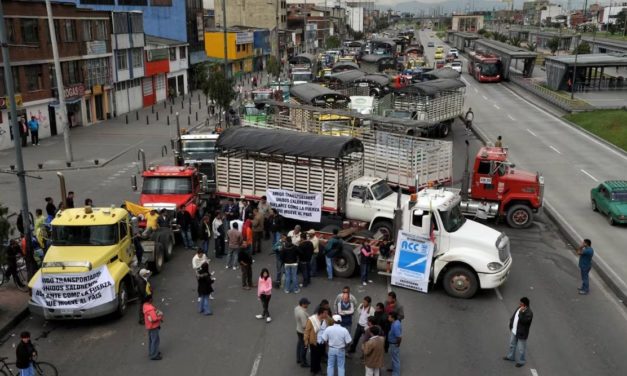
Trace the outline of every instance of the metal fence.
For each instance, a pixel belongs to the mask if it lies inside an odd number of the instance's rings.
[[[585,102],[560,95],[560,94],[530,79],[522,77],[522,75],[512,72],[510,72],[510,81],[528,91],[542,98],[563,110],[568,112],[592,110],[594,107]]]

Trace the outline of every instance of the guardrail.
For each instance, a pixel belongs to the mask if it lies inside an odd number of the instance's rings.
[[[510,71],[510,81],[528,91],[542,98],[565,111],[569,112],[590,110],[594,109],[594,107],[585,102],[560,95],[554,91],[539,84],[530,79],[522,77],[523,76]]]

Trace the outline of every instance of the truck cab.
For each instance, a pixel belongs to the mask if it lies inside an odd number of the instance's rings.
[[[200,201],[200,194],[203,193],[201,177],[197,169],[190,166],[152,166],[142,173],[143,183],[139,203],[142,206],[158,210],[165,209],[173,212],[182,204],[194,219],[196,217]]]
[[[184,165],[195,167],[199,172],[207,177],[208,189],[215,189],[215,172],[216,144],[219,134],[214,133],[185,134],[181,136],[181,149],[180,156]]]
[[[29,303],[30,312],[48,319],[80,319],[98,317],[113,313],[121,315],[125,312],[129,294],[133,289],[130,267],[134,257],[128,212],[120,208],[94,208],[89,207],[68,209],[59,212],[52,221],[52,244],[45,255],[42,266],[29,283],[32,293]]]

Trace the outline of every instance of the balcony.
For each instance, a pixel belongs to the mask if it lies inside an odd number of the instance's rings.
[[[89,41],[81,43],[80,48],[80,54],[83,56],[97,55],[101,55],[106,54],[111,52],[108,46],[107,41],[103,40],[95,40],[93,41]]]

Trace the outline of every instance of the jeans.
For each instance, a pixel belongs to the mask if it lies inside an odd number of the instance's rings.
[[[38,145],[39,143],[38,131],[32,131],[31,129],[31,140],[33,145]]]
[[[222,237],[216,237],[215,240],[215,255],[216,257],[220,257],[224,256],[225,252],[225,239]]]
[[[285,275],[286,273],[285,282],[285,290],[292,293],[298,290],[298,285],[297,272],[298,264],[285,264]]]
[[[380,376],[380,369],[376,368],[371,368],[365,367],[365,376]]]
[[[362,261],[360,265],[360,269],[361,281],[363,283],[367,283],[368,279],[369,261],[366,262]]]
[[[297,332],[297,338],[298,336],[296,350],[297,359],[297,363],[301,363],[303,365],[307,366],[307,353],[305,348],[304,339],[304,334],[302,333]]]
[[[308,286],[311,282],[310,273],[310,262],[300,262],[299,265],[303,279],[303,287],[304,287]]]
[[[187,248],[193,248],[193,244],[194,246],[192,239],[191,231],[188,227],[188,229],[181,229],[181,234],[184,246]]]
[[[276,251],[275,255],[276,275],[275,282],[277,286],[280,286],[282,277],[282,274],[285,272],[283,262],[281,261],[280,254]]]
[[[242,280],[242,286],[245,287],[252,287],[252,266],[250,265],[244,265],[240,264]]]
[[[525,354],[526,352],[526,339],[519,339],[512,333],[510,333],[510,338],[509,351],[507,355],[508,359],[515,361],[520,364],[525,364],[526,360]],[[518,349],[518,360],[516,361],[515,353]]]
[[[213,313],[212,312],[209,299],[209,295],[200,295],[199,298],[198,303],[198,307],[199,313],[207,315],[211,315]]]
[[[34,368],[32,363],[30,363],[28,368],[18,370],[20,371],[19,376],[35,376]]]
[[[202,249],[205,255],[209,254],[208,253],[209,245],[209,239],[205,240],[203,240],[202,245]]]
[[[400,356],[400,348],[398,345],[394,344],[390,344],[389,351],[391,356],[392,370],[392,376],[400,376],[400,369],[401,365]]]
[[[235,267],[238,263],[238,255],[239,249],[237,248],[231,248],[229,247],[228,251],[227,262],[227,266],[230,267]]]
[[[261,245],[263,237],[263,231],[259,232],[253,232],[253,239],[252,248],[253,254],[257,253],[261,253]]]
[[[270,317],[269,308],[269,304],[271,297],[271,295],[260,294],[260,298],[262,305],[263,310],[262,315],[265,319],[265,317]]]
[[[337,365],[338,371],[338,376],[345,376],[345,348],[340,349],[332,347],[329,347],[328,353],[327,372],[327,376],[334,376],[334,371],[335,365]]]
[[[333,259],[325,256],[326,266],[327,275],[329,280],[331,280],[333,277]]]
[[[149,329],[148,331],[149,343],[149,355],[150,359],[155,359],[159,354],[159,347],[160,341],[159,334],[160,328],[155,328],[157,329]]]
[[[356,348],[361,337],[365,332],[364,327],[358,324],[356,327],[352,343],[350,347],[350,352],[355,352]]]
[[[581,290],[587,293],[589,292],[589,273],[591,269],[592,268],[580,268],[581,273],[582,285]]]
[[[279,242],[281,233],[278,231],[274,232],[273,231],[271,235],[272,245],[273,245]]]
[[[310,262],[310,266],[309,270],[310,272],[310,277],[314,277],[317,275],[317,271],[318,267],[317,260],[318,255],[316,254],[314,254]]]

